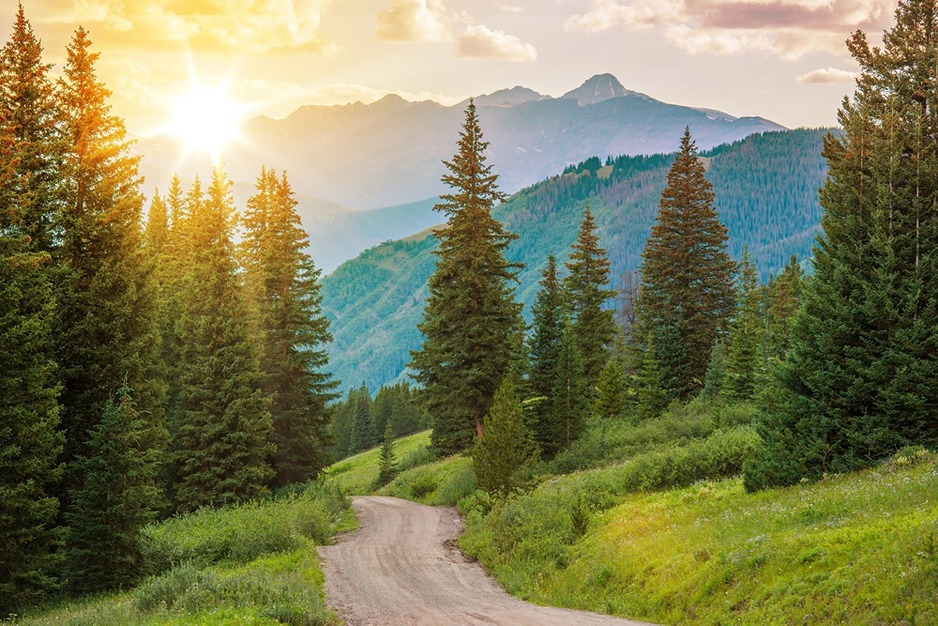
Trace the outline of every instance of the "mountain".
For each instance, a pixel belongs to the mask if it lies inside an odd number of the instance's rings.
[[[228,175],[239,185],[253,185],[261,165],[287,171],[297,195],[307,199],[309,216],[317,213],[316,204],[345,207],[349,220],[344,232],[363,222],[354,218],[353,212],[424,202],[446,190],[439,179],[444,172],[443,160],[452,158],[464,116],[465,102],[449,107],[430,101],[410,102],[396,95],[389,95],[373,103],[301,107],[283,119],[256,116],[241,127],[242,140],[221,154]],[[490,142],[488,154],[505,192],[513,193],[592,156],[645,155],[673,151],[686,125],[690,127],[701,149],[706,149],[760,132],[783,129],[779,125],[758,117],[737,118],[725,113],[665,103],[625,88],[613,75],[598,74],[557,99],[518,85],[475,98],[485,138]],[[139,140],[135,149],[142,155],[141,170],[149,188],[167,189],[170,177],[176,171],[187,186],[197,172],[205,179],[210,176],[211,164],[204,158],[179,159],[180,143],[166,137]],[[325,247],[340,250],[337,255],[312,246],[313,257],[319,266],[332,268],[366,248],[389,238],[361,237],[343,240],[333,230]],[[381,221],[380,232],[395,229],[391,218]],[[426,212],[420,216],[421,224],[428,225],[434,218]],[[303,222],[312,230],[316,224]]]
[[[507,251],[510,259],[525,264],[516,291],[528,315],[548,253],[556,254],[561,267],[575,238],[587,201],[596,221],[600,240],[610,257],[614,286],[619,287],[619,275],[640,265],[640,254],[658,210],[658,202],[674,155],[662,154],[646,156],[626,156],[604,160],[594,157],[514,194],[494,212],[510,232],[520,235]],[[822,216],[816,193],[828,170],[820,152],[825,129],[761,133],[702,153],[709,180],[713,183],[719,215],[729,231],[731,253],[738,258],[747,244],[763,277],[777,273],[793,254],[805,260],[809,255]],[[435,266],[436,239],[429,229],[417,235],[370,248],[322,280],[323,308],[330,321],[334,340],[329,348],[332,371],[344,385],[358,386],[363,380],[373,389],[404,376],[410,350],[418,348],[422,340],[416,325],[421,318],[427,292],[426,283]]]

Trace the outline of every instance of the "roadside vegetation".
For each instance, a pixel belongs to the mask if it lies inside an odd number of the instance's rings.
[[[315,547],[330,542],[333,533],[355,527],[346,496],[330,483],[312,483],[275,498],[215,510],[204,509],[143,528],[143,558],[150,575],[132,589],[64,602],[11,619],[10,624],[122,625],[129,624],[290,624],[299,626],[336,625],[342,622],[324,605],[323,582]]]

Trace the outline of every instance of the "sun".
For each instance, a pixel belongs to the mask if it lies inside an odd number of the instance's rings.
[[[176,97],[172,103],[172,118],[169,128],[169,133],[181,141],[187,154],[202,152],[211,156],[214,161],[218,161],[223,148],[239,139],[239,127],[244,107],[232,99],[224,85],[206,85],[193,81],[188,91]]]

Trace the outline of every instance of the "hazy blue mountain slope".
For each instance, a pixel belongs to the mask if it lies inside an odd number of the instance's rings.
[[[565,261],[588,200],[611,260],[615,287],[623,270],[638,268],[641,251],[657,212],[658,201],[673,156],[659,155],[644,157],[619,157],[607,165],[594,158],[516,194],[497,209],[497,217],[520,238],[509,249],[510,258],[525,263],[518,287],[519,298],[529,307],[533,300],[542,265],[551,251]],[[763,276],[777,272],[792,254],[808,257],[821,217],[816,193],[826,174],[826,165],[820,154],[824,130],[800,130],[759,134],[703,154],[709,161],[708,177],[713,181],[720,215],[729,228],[732,252],[736,255],[748,244]],[[373,388],[402,377],[411,350],[421,345],[416,323],[421,319],[427,279],[434,269],[436,240],[430,233],[424,233],[404,240],[385,243],[344,264],[323,280],[324,305],[335,339],[330,349],[333,372],[346,385],[358,385],[363,381]]]

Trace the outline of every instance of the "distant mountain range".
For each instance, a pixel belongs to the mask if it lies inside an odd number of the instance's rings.
[[[328,271],[368,247],[425,228],[440,219],[428,209],[445,188],[439,180],[445,169],[440,161],[453,157],[466,103],[448,107],[431,101],[409,102],[394,94],[373,103],[303,107],[281,120],[257,116],[242,126],[244,141],[221,155],[241,197],[248,193],[262,164],[287,171],[298,197],[304,224],[312,238],[311,252],[318,265]],[[474,98],[483,132],[490,145],[488,155],[504,192],[513,193],[592,156],[647,155],[674,151],[685,126],[689,126],[700,148],[704,150],[758,133],[784,128],[762,117],[735,117],[721,112],[669,104],[625,88],[613,75],[601,73],[557,99],[520,86]],[[195,161],[179,163],[179,146],[167,137],[140,140],[136,148],[143,156],[141,168],[149,187],[165,189],[174,170],[187,183],[198,171],[205,175],[209,165]]]
[[[611,260],[613,285],[619,287],[622,273],[640,266],[640,254],[658,210],[658,203],[673,154],[605,159],[592,158],[517,193],[495,211],[496,218],[520,237],[509,247],[509,259],[525,263],[516,292],[528,315],[548,253],[555,254],[562,269],[588,202],[594,215],[600,239]],[[804,260],[809,256],[822,217],[817,192],[828,170],[820,151],[826,130],[797,130],[758,134],[702,153],[715,193],[718,213],[729,231],[731,253],[738,259],[744,246],[748,246],[763,277],[778,273],[793,254]],[[334,341],[329,348],[331,369],[344,386],[365,383],[373,389],[406,376],[409,353],[423,342],[417,329],[427,293],[426,283],[435,266],[436,238],[428,231],[372,248],[344,264],[323,280],[323,308],[330,320]]]

